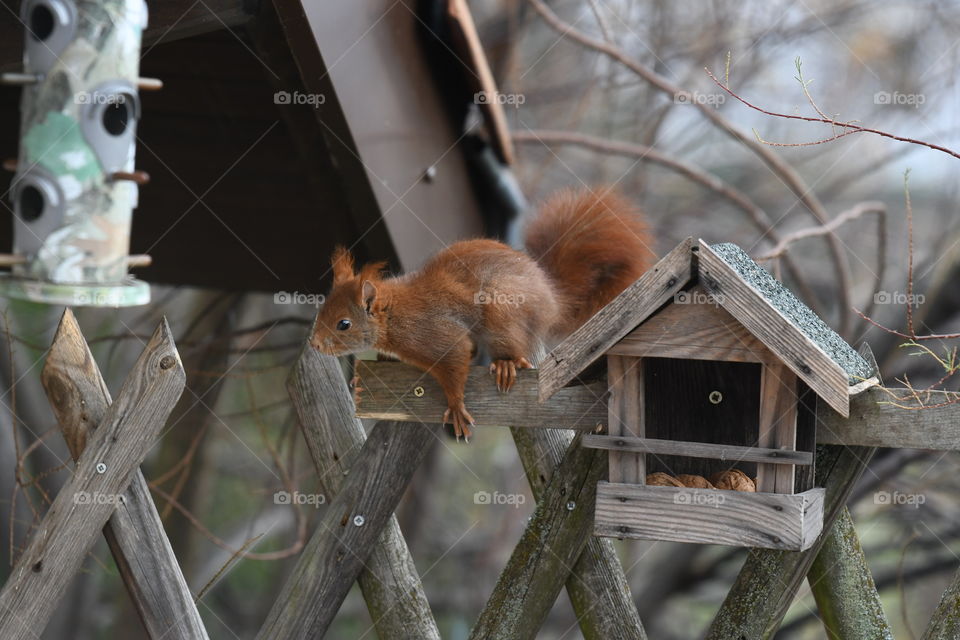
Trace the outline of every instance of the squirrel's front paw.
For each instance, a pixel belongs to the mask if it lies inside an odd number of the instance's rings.
[[[453,423],[455,435],[458,441],[462,435],[468,444],[472,434],[471,426],[475,426],[474,418],[466,411],[465,407],[462,403],[456,407],[450,407],[444,412],[443,421],[446,424]]]
[[[526,358],[522,357],[514,360],[506,360],[502,359],[493,361],[490,366],[490,373],[495,376],[498,389],[502,392],[509,391],[517,380],[517,368],[526,368],[530,369],[534,367]]]

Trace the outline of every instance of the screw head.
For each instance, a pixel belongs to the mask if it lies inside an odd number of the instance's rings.
[[[360,515],[356,515],[353,520],[354,525],[358,527],[362,526],[365,522],[364,516]]]
[[[715,390],[710,392],[708,399],[710,403],[716,405],[721,403],[723,399],[722,392]]]
[[[104,474],[107,469],[107,467],[105,463],[101,462],[96,464],[96,470],[98,474]]]
[[[176,358],[171,355],[165,355],[160,361],[159,365],[161,369],[166,370],[172,368],[176,363]]]
[[[413,392],[416,397],[423,397],[425,393],[425,392],[424,388],[422,386],[418,386],[414,388]]]
[[[568,511],[572,511],[576,508],[576,503],[573,501],[569,501],[566,503],[566,507]]]

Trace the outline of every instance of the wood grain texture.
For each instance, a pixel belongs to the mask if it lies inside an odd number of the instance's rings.
[[[605,354],[610,348],[667,302],[693,278],[691,266],[693,240],[687,238],[630,286],[548,354],[541,366],[539,385],[539,398],[543,402],[572,380],[591,363]]]
[[[585,435],[582,441],[584,447],[608,450],[612,452],[637,452],[714,459],[725,461],[746,461],[762,463],[788,468],[792,477],[794,465],[812,465],[813,454],[809,452],[753,447],[746,447],[718,444],[714,444],[607,435]]]
[[[706,640],[726,640],[744,637],[753,640],[772,640],[814,561],[823,543],[833,530],[833,524],[846,503],[850,492],[875,451],[871,448],[826,446],[818,448],[816,463],[816,483],[825,488],[823,527],[826,534],[819,537],[810,548],[800,554],[778,550],[756,550],[749,555],[705,635]]]
[[[882,607],[881,601],[849,511],[845,507],[840,513],[808,573],[808,581],[816,602],[819,616],[829,640],[893,640],[894,636]]]
[[[592,429],[607,422],[606,388],[603,382],[560,390],[544,404],[537,401],[538,371],[525,369],[518,372],[517,382],[508,393],[499,393],[491,375],[486,367],[471,367],[466,387],[465,405],[479,426],[547,427],[577,429]],[[446,401],[439,386],[431,376],[411,366],[397,362],[358,361],[356,368],[358,383],[356,413],[357,417],[428,423],[440,421],[446,407]]]
[[[763,364],[761,375],[761,390],[758,446],[779,450],[792,451],[797,448],[798,381],[795,374],[781,362]],[[795,471],[791,466],[760,464],[757,469],[757,490],[763,492],[790,494],[794,493],[794,479]],[[810,463],[814,456],[809,452]]]
[[[960,423],[960,394],[953,392],[927,392],[924,403],[935,407],[919,410],[903,409],[888,404],[893,398],[906,396],[906,389],[874,387],[850,399],[850,418],[845,418],[821,401],[816,403],[816,443],[858,446],[960,450],[960,429],[951,426]],[[468,385],[467,405],[480,426],[556,427],[589,430],[608,423],[606,384],[601,381],[582,386],[564,387],[541,406],[537,401],[539,370],[520,370],[517,384],[508,394],[501,394],[492,383],[486,367],[471,367]],[[439,386],[421,371],[402,363],[359,361],[357,366],[361,381],[360,403],[356,410],[357,417],[388,419],[410,422],[437,420],[442,414],[446,402]],[[412,391],[421,385],[425,394],[418,398]],[[812,416],[807,431],[813,432]]]
[[[608,350],[607,354],[684,358],[710,360],[725,360],[743,362],[773,362],[777,360],[773,354],[737,320],[717,304],[701,286],[697,285],[689,290],[676,294],[675,300],[625,336]]]
[[[591,536],[567,579],[565,586],[581,631],[585,640],[646,640],[647,636],[632,597],[628,581],[612,541],[604,538]],[[574,437],[574,432],[568,430],[515,428],[510,430],[536,502],[540,501],[557,467]]]
[[[130,484],[103,530],[125,586],[149,637],[155,639],[166,637],[204,639],[208,637],[190,591],[164,529],[143,474],[137,469],[133,474]],[[104,419],[112,402],[109,392],[71,310],[67,309],[64,313],[50,349],[41,376],[41,380],[73,458],[78,459],[90,434]]]
[[[751,447],[756,446],[759,421],[760,379],[760,363],[723,362],[666,358],[645,358],[645,414],[646,436],[655,439]],[[756,463],[743,460],[720,461],[715,459],[653,454],[647,456],[647,473],[664,472],[674,475],[690,474],[708,477],[717,472],[736,468],[753,478],[756,474]],[[716,391],[722,395],[719,402],[711,402],[711,394]]]
[[[257,636],[260,640],[278,640],[323,637],[353,583],[358,579],[371,552],[388,524],[401,497],[434,438],[438,437],[440,427],[436,425],[400,425],[384,421],[376,424],[354,461],[338,495],[332,500],[283,587]]]
[[[639,438],[645,436],[644,413],[642,403],[642,380],[643,362],[640,358],[612,355],[607,355],[610,396],[608,400],[608,432],[613,436]],[[609,457],[609,477],[611,482],[620,482],[642,484],[646,476],[645,458],[642,454],[632,453],[628,450],[621,449],[612,451]]]
[[[910,398],[898,402],[895,398],[908,398],[906,389],[887,389],[874,387],[850,399],[850,418],[844,418],[821,403],[817,406],[817,442],[825,444],[944,450],[960,450],[960,394],[955,392],[933,391],[921,394],[924,406],[932,408],[922,408]],[[891,402],[913,408],[903,408],[896,406]]]
[[[362,424],[353,416],[354,406],[338,360],[305,345],[287,382],[288,390],[299,417],[301,429],[317,473],[320,489],[328,501],[339,494],[366,438]],[[359,585],[378,636],[382,638],[421,638],[425,640],[439,640],[440,636],[414,563],[395,516],[391,515],[381,535],[377,538],[358,578]]]
[[[549,483],[519,542],[499,578],[494,590],[469,636],[471,640],[534,639],[588,541],[592,530],[596,482],[607,472],[606,453],[581,447],[578,437],[571,442],[564,457]]]
[[[788,495],[671,487],[654,487],[600,482],[597,487],[595,533],[606,537],[629,538],[715,544],[798,551],[807,548],[815,541],[822,525],[824,493],[822,489],[814,489],[801,494]]]
[[[848,376],[820,347],[808,339],[784,316],[767,302],[759,292],[747,283],[705,243],[699,241],[699,282],[713,295],[724,308],[760,340],[823,399],[841,415],[847,416],[849,411]]]
[[[168,324],[163,320],[127,377],[117,399],[109,408],[100,425],[87,439],[87,446],[81,454],[71,476],[62,487],[18,561],[0,595],[0,637],[6,639],[34,638],[42,632],[65,590],[115,508],[121,494],[127,489],[133,473],[149,450],[183,390],[185,375]]]

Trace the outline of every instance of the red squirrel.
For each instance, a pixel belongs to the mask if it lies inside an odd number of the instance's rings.
[[[334,356],[374,349],[432,374],[444,391],[448,407],[441,420],[452,424],[458,440],[462,434],[468,442],[475,422],[464,405],[464,391],[470,363],[479,345],[485,346],[493,360],[490,369],[501,392],[508,391],[515,382],[518,368],[533,368],[530,359],[540,344],[553,345],[574,331],[645,272],[654,262],[651,237],[639,211],[627,200],[608,189],[563,190],[550,197],[528,225],[524,236],[527,255],[491,238],[455,242],[429,259],[420,270],[397,277],[382,277],[383,261],[365,265],[357,272],[351,252],[339,246],[332,255],[333,287],[318,315],[310,342],[315,349]]]

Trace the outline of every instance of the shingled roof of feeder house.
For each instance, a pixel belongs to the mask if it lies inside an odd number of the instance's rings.
[[[875,369],[811,310],[736,245],[727,243],[714,246],[688,238],[551,352],[541,365],[539,386],[541,402],[574,379],[579,373],[671,300],[675,294],[694,281],[716,295],[717,303],[735,318],[836,411],[846,417],[849,413],[849,397],[878,383]]]
[[[808,307],[769,273],[755,262],[737,245],[730,243],[711,245],[714,252],[741,276],[743,280],[754,288],[794,326],[819,347],[846,372],[851,386],[858,384],[876,375],[871,365]]]

